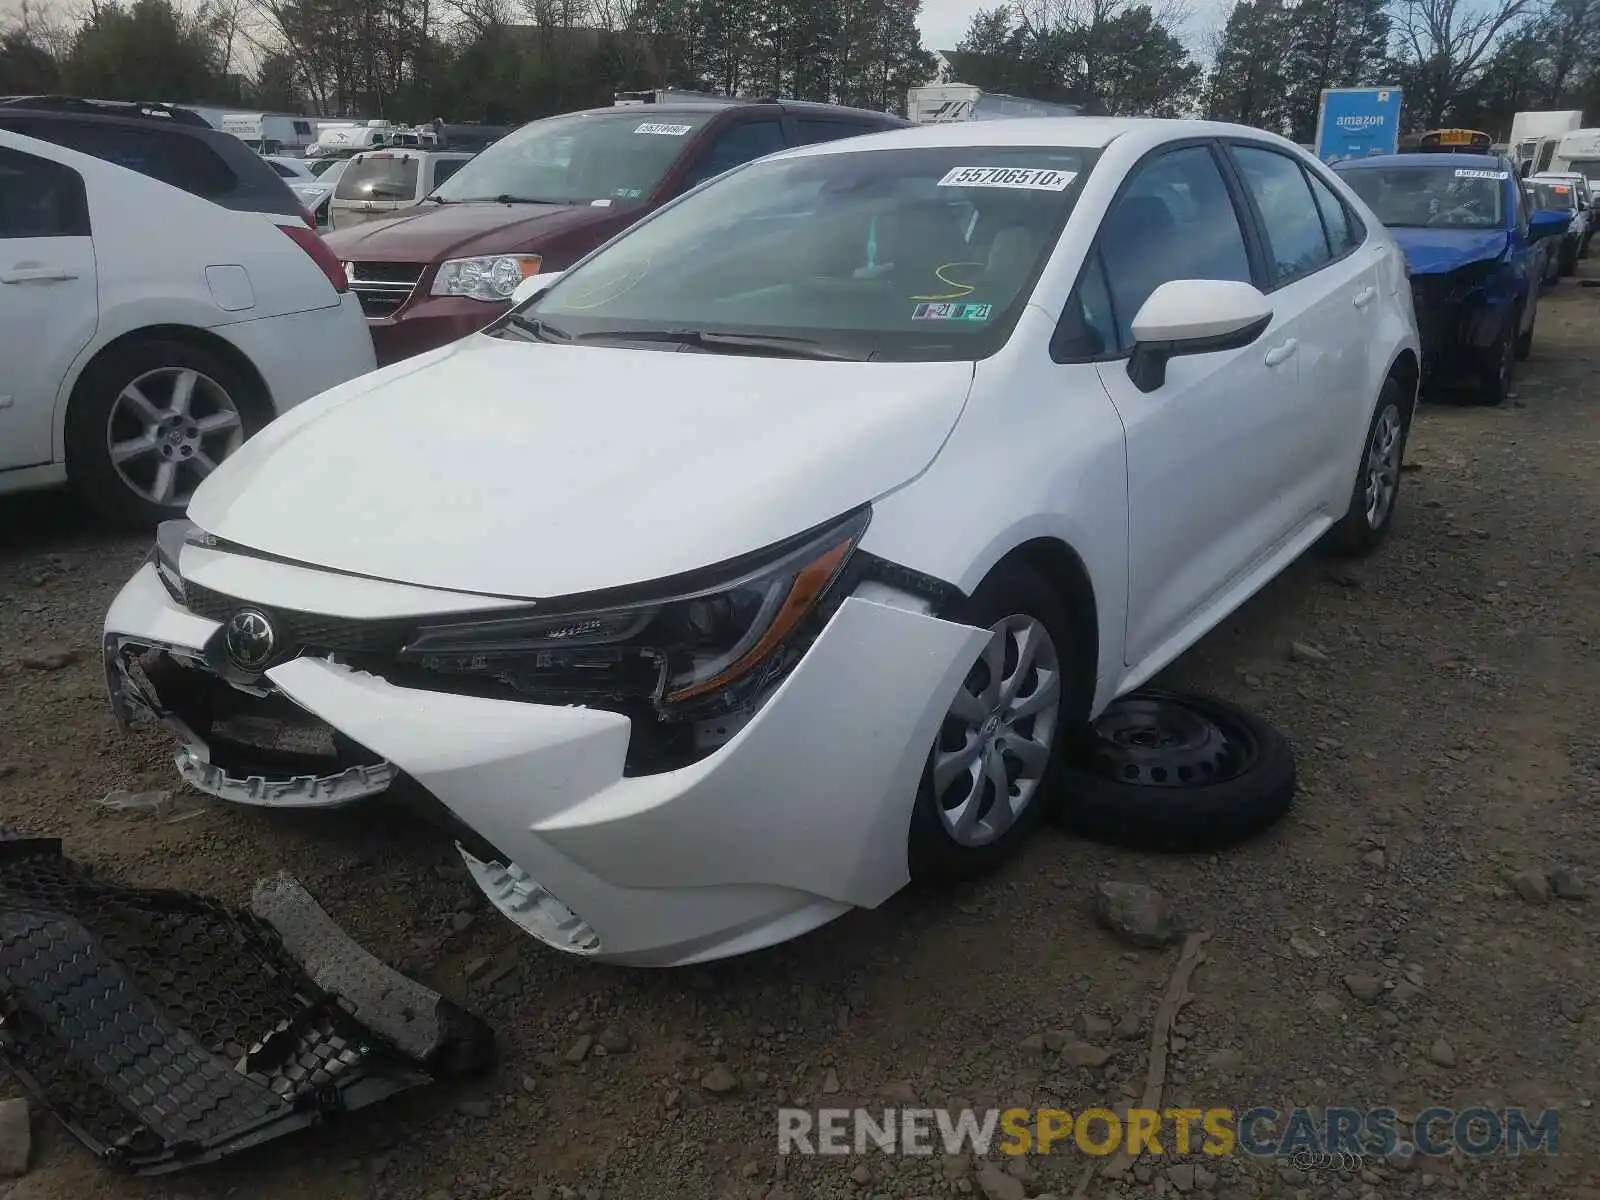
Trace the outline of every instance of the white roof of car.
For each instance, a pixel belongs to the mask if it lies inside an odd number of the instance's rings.
[[[1174,119],[1093,117],[1042,117],[931,123],[815,144],[790,151],[793,156],[816,153],[852,153],[891,148],[946,147],[1056,146],[1080,149],[1100,149],[1125,136],[1152,145],[1179,137],[1244,136],[1292,145],[1276,135],[1256,129],[1229,123]]]

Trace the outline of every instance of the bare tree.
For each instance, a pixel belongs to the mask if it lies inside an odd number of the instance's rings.
[[[1518,19],[1537,10],[1540,0],[1493,0],[1485,7],[1471,0],[1402,0],[1395,22],[1402,53],[1412,75],[1407,88],[1407,103],[1429,128],[1439,126],[1452,101],[1471,85],[1489,62],[1490,54],[1504,31]]]

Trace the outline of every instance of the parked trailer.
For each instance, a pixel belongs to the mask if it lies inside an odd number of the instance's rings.
[[[314,121],[310,118],[296,115],[255,112],[239,113],[235,112],[222,114],[220,129],[237,137],[260,154],[303,155],[307,149],[317,141]]]
[[[1040,101],[999,93],[988,93],[973,85],[953,83],[925,85],[909,89],[907,95],[907,117],[914,123],[941,123],[1021,117],[1065,117],[1082,115],[1080,106]]]

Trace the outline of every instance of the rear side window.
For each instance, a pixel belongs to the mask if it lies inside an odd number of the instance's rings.
[[[1233,152],[1265,225],[1272,256],[1275,286],[1284,286],[1326,265],[1332,256],[1319,210],[1300,165],[1283,153],[1252,146],[1235,146]]]
[[[63,122],[40,122],[38,130],[17,127],[17,131],[42,138],[136,172],[213,202],[232,193],[238,187],[238,178],[221,157],[197,138],[157,128],[131,128],[124,125]]]
[[[796,118],[795,124],[798,145],[814,144],[856,136],[872,131],[873,127],[859,122],[820,118]]]
[[[384,201],[408,200],[416,196],[419,174],[418,160],[414,156],[377,155],[352,161],[340,177],[334,197],[341,200]]]
[[[0,239],[87,236],[90,230],[84,185],[80,175],[66,166],[10,149],[0,148]]]
[[[1353,226],[1348,210],[1329,187],[1313,173],[1308,171],[1306,175],[1327,233],[1333,257],[1337,259],[1356,247],[1360,239]]]

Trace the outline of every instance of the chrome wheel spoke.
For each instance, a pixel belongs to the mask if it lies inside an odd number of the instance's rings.
[[[993,835],[998,835],[1011,825],[1015,817],[1010,796],[1011,787],[1003,756],[998,752],[990,752],[984,763],[984,776],[994,789],[993,800],[986,815],[989,828]]]
[[[999,701],[1002,706],[1010,706],[1029,678],[1037,652],[1040,639],[1047,636],[1040,626],[1030,624],[1019,631],[1015,637],[1017,652],[1017,662],[1010,676],[1003,681]]]
[[[240,422],[237,413],[230,411],[221,411],[201,418],[196,423],[197,430],[202,437],[225,431],[229,431],[239,428]]]
[[[175,378],[169,403],[168,412],[176,416],[188,416],[194,390],[199,378],[198,373],[192,370],[181,370]]]
[[[148,496],[157,503],[167,503],[174,492],[177,472],[176,464],[169,461],[163,461],[158,465]]]
[[[1015,703],[1008,711],[1008,717],[1013,723],[1039,715],[1059,701],[1061,688],[1059,672],[1039,670],[1037,674],[1038,681],[1035,690]]]
[[[141,436],[114,443],[111,447],[111,457],[114,463],[122,463],[154,453],[159,446],[155,437],[148,432]]]
[[[152,427],[158,424],[164,415],[145,395],[137,383],[131,383],[119,394],[118,401],[126,404],[135,411],[147,427]]]
[[[1048,762],[1050,754],[1049,746],[1037,740],[1013,735],[1004,740],[1004,750],[1020,762],[1022,777],[1036,779],[1041,776]]]
[[[956,779],[964,773],[971,774],[971,768],[984,748],[984,741],[969,730],[969,741],[959,750],[948,752],[940,752],[936,754],[933,772],[933,783],[936,796],[943,794]]]

